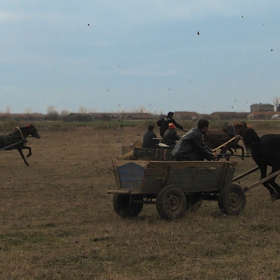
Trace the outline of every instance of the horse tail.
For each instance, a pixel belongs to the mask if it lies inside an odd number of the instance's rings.
[[[252,128],[249,128],[245,130],[243,134],[243,140],[245,147],[251,150],[257,150],[259,148],[260,144],[260,138],[257,134]]]

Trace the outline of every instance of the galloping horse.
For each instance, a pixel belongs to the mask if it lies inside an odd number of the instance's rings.
[[[251,152],[253,159],[260,169],[261,173],[261,179],[265,178],[267,173],[267,167],[270,166],[272,167],[270,174],[280,170],[280,134],[266,134],[260,137],[257,134],[251,127],[244,132],[243,136],[243,140],[246,148],[248,148]],[[267,188],[270,193],[272,202],[280,198],[280,186],[275,182],[276,176],[264,182],[263,181],[263,186]]]
[[[212,149],[216,148],[222,145],[233,138],[233,137],[237,137],[231,142],[230,142],[223,147],[221,149],[221,153],[219,154],[225,154],[226,151],[229,150],[231,155],[233,155],[233,150],[231,149],[240,149],[242,150],[242,154],[241,158],[244,159],[244,148],[238,144],[239,139],[241,138],[236,136],[242,136],[244,132],[247,128],[247,126],[246,122],[238,122],[240,123],[236,123],[232,124],[226,123],[221,130],[208,130],[204,136],[204,140],[207,146]]]
[[[31,124],[28,124],[27,126],[19,128],[20,127],[16,127],[16,131],[10,134],[6,135],[0,135],[0,150],[10,150],[17,149],[22,158],[27,166],[29,166],[28,162],[26,160],[24,155],[22,151],[24,149],[28,149],[28,151],[27,158],[31,156],[32,154],[31,148],[28,146],[26,146],[27,141],[26,138],[30,135],[37,138],[37,139],[41,138],[37,131],[36,127]]]

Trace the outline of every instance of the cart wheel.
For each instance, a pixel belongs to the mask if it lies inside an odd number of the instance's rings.
[[[168,186],[160,190],[160,191],[157,196],[156,203],[156,207],[159,214],[162,218],[167,219],[173,219],[182,217],[186,210],[186,196],[179,188]]]
[[[123,218],[133,218],[137,216],[142,211],[143,205],[143,197],[138,195],[133,195],[135,196],[130,195],[118,194],[114,194],[113,199],[113,203],[114,209],[117,214]],[[137,202],[135,201],[137,198]]]
[[[202,199],[198,196],[194,194],[192,195],[186,195],[186,211],[195,211],[199,209],[201,207],[202,203]]]
[[[141,141],[137,141],[133,144],[134,148],[141,148],[142,146],[142,142]]]
[[[246,202],[246,198],[244,190],[238,185],[234,184],[222,189],[219,195],[218,202],[219,207],[222,213],[224,213],[228,215],[239,215],[243,210],[245,206]]]

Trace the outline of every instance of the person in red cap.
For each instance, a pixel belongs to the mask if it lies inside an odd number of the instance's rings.
[[[161,141],[163,144],[167,145],[172,148],[176,145],[176,141],[180,139],[180,138],[177,134],[176,129],[175,131],[176,127],[173,123],[169,123],[168,125],[168,129],[165,132]]]

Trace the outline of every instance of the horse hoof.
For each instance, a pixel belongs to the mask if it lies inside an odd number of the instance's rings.
[[[277,194],[272,194],[271,197],[271,201],[273,202],[279,199]]]

